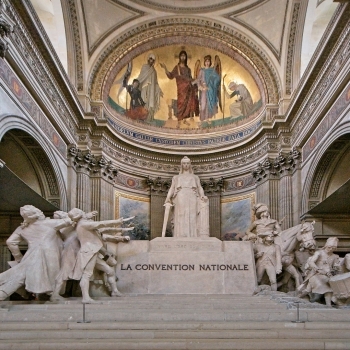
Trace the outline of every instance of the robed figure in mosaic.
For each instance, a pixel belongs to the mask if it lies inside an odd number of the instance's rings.
[[[181,161],[181,169],[179,175],[174,176],[172,180],[172,184],[169,190],[165,203],[166,208],[172,206],[174,207],[173,219],[174,229],[174,237],[209,237],[209,207],[208,199],[205,195],[198,176],[196,176],[193,172],[190,159],[188,157],[184,157]],[[167,214],[165,217],[165,221],[167,221]]]
[[[200,60],[197,61],[195,67],[195,80],[192,84],[197,83],[199,92],[200,118],[201,122],[212,119],[218,112],[218,103],[221,109],[221,95],[220,91],[221,71],[221,63],[219,58],[216,54],[215,59],[214,66],[212,66],[212,59],[210,55],[206,55],[204,58],[204,67],[200,69]]]
[[[190,125],[186,119],[199,115],[199,108],[198,99],[196,95],[197,89],[196,85],[192,85],[193,80],[191,70],[187,64],[187,55],[186,51],[181,51],[179,55],[179,61],[177,65],[176,65],[170,73],[164,63],[160,64],[169,79],[176,79],[177,89],[177,107],[176,116],[178,120],[178,128],[182,120],[185,125]]]

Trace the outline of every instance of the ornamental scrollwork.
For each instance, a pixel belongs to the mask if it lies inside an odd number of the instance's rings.
[[[220,192],[222,191],[224,186],[224,182],[223,178],[218,179],[210,178],[207,180],[200,180],[201,186],[202,186],[205,193],[209,193]]]
[[[78,170],[84,170],[90,175],[96,175],[100,174],[106,177],[110,180],[114,180],[116,178],[118,171],[116,167],[112,163],[112,162],[106,159],[102,156],[97,157],[92,154],[90,150],[83,151],[74,146],[69,148],[68,153],[72,160],[74,167]]]
[[[267,177],[268,175],[279,176],[284,173],[290,173],[297,165],[300,162],[301,154],[295,147],[288,154],[284,154],[281,150],[278,155],[275,159],[271,159],[267,158],[262,162],[258,162],[256,169],[252,170],[252,175],[256,182],[260,181]]]

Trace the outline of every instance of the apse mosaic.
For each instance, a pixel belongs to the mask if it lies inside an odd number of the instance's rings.
[[[222,238],[224,240],[240,240],[244,235],[254,218],[252,209],[255,203],[255,192],[247,195],[222,199],[221,204],[222,208],[221,215],[222,228],[221,226]]]
[[[165,129],[208,129],[228,125],[232,127],[243,126],[256,118],[262,110],[262,98],[255,78],[238,62],[226,55],[209,48],[193,45],[182,46],[172,45],[153,49],[134,58],[118,73],[110,90],[108,101],[110,108],[127,121],[138,121],[147,129],[150,125]]]

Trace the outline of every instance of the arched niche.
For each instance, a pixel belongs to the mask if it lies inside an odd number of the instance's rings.
[[[66,159],[63,159],[61,154],[56,151],[54,145],[28,121],[16,115],[4,115],[0,127],[0,143],[5,142],[7,137],[11,135],[12,140],[16,139],[17,145],[17,150],[21,148],[34,170],[31,174],[33,179],[34,173],[37,178],[35,182],[40,195],[55,206],[63,210],[67,210],[68,206],[67,187]],[[14,173],[21,178],[19,168]],[[34,182],[31,183],[34,187]]]

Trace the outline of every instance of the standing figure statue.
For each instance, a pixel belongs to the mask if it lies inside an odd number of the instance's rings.
[[[170,73],[164,63],[161,63],[160,66],[164,69],[166,74],[169,79],[176,79],[177,89],[177,115],[178,123],[177,127],[180,127],[181,120],[186,125],[191,125],[185,120],[199,114],[198,100],[196,96],[196,87],[192,85],[193,78],[192,77],[191,70],[187,64],[187,54],[184,50],[179,53],[179,62]]]
[[[166,214],[164,218],[164,222],[162,236],[164,235],[170,207],[174,206],[174,214],[173,218],[174,230],[174,237],[209,237],[209,214],[208,210],[209,204],[208,199],[205,195],[198,176],[196,176],[193,172],[190,159],[186,156],[181,161],[181,169],[179,174],[173,177],[171,186],[167,195],[165,203],[166,210]]]
[[[253,208],[254,213],[257,219],[251,225],[246,232],[246,236],[242,239],[247,240],[253,240],[265,235],[266,232],[271,232],[274,236],[278,236],[281,231],[280,225],[277,220],[271,219],[269,211],[267,205],[262,203],[257,203]]]
[[[108,283],[111,289],[111,296],[119,296],[122,294],[117,290],[115,271],[114,267],[116,264],[113,254],[108,252],[105,247],[99,229],[108,228],[112,228],[130,220],[133,218],[99,221],[91,221],[82,210],[74,207],[68,214],[72,221],[76,222],[76,230],[80,245],[80,249],[78,253],[74,269],[70,277],[76,280],[80,280],[80,285],[82,292],[83,299],[82,300],[83,303],[94,303],[95,301],[90,297],[89,292],[90,279],[92,276],[95,268],[106,273]]]
[[[324,247],[316,251],[313,256],[310,257],[307,262],[309,270],[308,275],[304,281],[299,287],[299,297],[307,296],[310,292],[314,294],[313,301],[319,300],[322,295],[324,295],[326,305],[331,306],[331,302],[333,291],[329,283],[330,278],[340,270],[340,260],[338,255],[333,253],[337,246],[339,238],[333,237],[328,238]]]
[[[265,272],[268,276],[270,281],[272,291],[277,291],[277,283],[276,274],[280,274],[282,271],[282,257],[280,245],[274,244],[274,235],[270,232],[266,232],[260,236],[262,239],[262,243],[256,243],[254,246],[254,252],[256,261],[257,280],[259,285],[261,281]]]
[[[195,77],[197,79],[193,81],[192,84],[197,84],[199,92],[200,116],[201,122],[208,121],[215,116],[218,112],[218,105],[219,103],[221,108],[220,88],[221,74],[221,63],[219,57],[215,55],[215,62],[212,68],[212,59],[210,55],[206,55],[204,58],[204,68],[200,68],[200,60],[196,61],[195,73]]]
[[[152,122],[154,118],[155,113],[159,110],[160,106],[160,98],[163,97],[163,93],[159,86],[158,82],[157,73],[154,66],[156,58],[154,54],[150,53],[148,57],[147,63],[142,66],[140,73],[137,79],[140,83],[141,97],[145,103],[145,107],[148,111],[147,121]]]
[[[78,239],[75,224],[61,229],[60,228],[59,232],[63,241],[63,249],[61,253],[61,258],[60,271],[56,277],[56,281],[54,290],[51,296],[51,301],[61,300],[65,299],[59,295],[64,293],[66,288],[66,284],[69,279],[69,277],[72,273],[80,247],[80,243]],[[67,212],[61,211],[55,211],[53,217],[55,219],[69,219]],[[87,219],[93,220],[91,219],[99,213],[96,210],[85,215]]]
[[[55,282],[56,277],[60,269],[60,260],[62,244],[62,240],[57,233],[57,229],[72,225],[72,221],[69,218],[55,219],[46,218],[42,211],[31,205],[26,205],[20,208],[20,213],[24,220],[20,227],[18,227],[6,241],[8,247],[15,259],[16,264],[8,270],[0,274],[0,300],[4,300],[18,289],[24,286],[26,291],[37,294],[50,293],[54,290]],[[23,257],[20,251],[19,244],[23,241],[28,242],[28,249]]]

